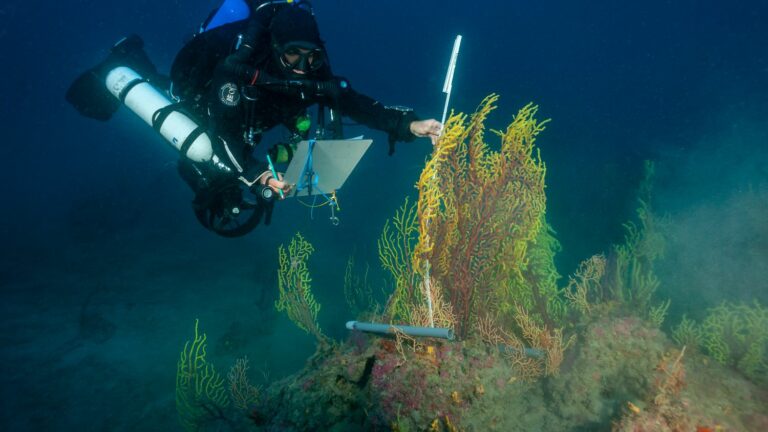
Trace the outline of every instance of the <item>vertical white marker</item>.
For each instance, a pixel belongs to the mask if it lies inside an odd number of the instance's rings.
[[[443,92],[446,93],[446,98],[441,123],[444,124],[446,120],[452,88],[452,84],[462,38],[462,35],[457,35],[453,47],[452,53],[443,88]]]
[[[462,38],[462,35],[457,35],[454,44],[443,88],[443,92],[446,93],[446,98],[442,117],[441,124],[445,124],[448,109],[449,105],[453,79],[458,56]],[[425,263],[425,268],[424,289],[427,302],[430,327],[434,327],[434,315],[431,289],[430,264],[428,260]]]

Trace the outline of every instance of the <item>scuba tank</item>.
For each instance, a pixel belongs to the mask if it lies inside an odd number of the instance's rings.
[[[250,15],[250,8],[245,0],[224,0],[220,6],[212,11],[206,20],[200,25],[199,33],[203,33],[212,30],[221,26],[227,24],[248,19]]]
[[[212,141],[201,125],[159,90],[155,87],[164,81],[143,51],[143,42],[136,34],[119,40],[111,50],[107,59],[79,76],[66,92],[66,99],[84,116],[103,121],[109,120],[122,103],[152,127],[183,156],[197,162],[211,161],[214,156]]]
[[[79,76],[67,90],[66,99],[84,116],[102,121],[109,120],[122,103],[154,129],[180,154],[179,169],[183,179],[192,186],[196,194],[193,209],[197,218],[204,227],[222,236],[233,237],[247,234],[263,220],[265,224],[269,223],[272,207],[271,197],[261,185],[239,181],[245,174],[230,162],[220,159],[219,155],[227,156],[227,152],[213,151],[223,145],[218,137],[211,137],[206,131],[207,125],[199,121],[181,105],[168,98],[164,92],[158,89],[166,80],[159,75],[143,50],[143,43],[138,36],[133,35],[119,41],[111,50],[107,59]],[[206,183],[204,188],[197,187],[200,181]]]
[[[136,71],[126,66],[117,66],[108,72],[105,79],[106,87],[110,93],[154,129],[183,156],[195,162],[204,162],[210,160],[214,157],[211,140],[203,127],[198,125],[194,120],[178,109],[171,100],[153,86]]]
[[[252,0],[248,1],[244,0],[224,0],[222,4],[211,12],[208,17],[200,26],[199,33],[203,33],[227,24],[246,20],[257,13],[265,9],[274,9],[286,5],[303,8],[312,12],[310,1],[305,0]]]

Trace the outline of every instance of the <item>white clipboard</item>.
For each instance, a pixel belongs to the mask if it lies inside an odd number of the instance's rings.
[[[353,170],[372,143],[372,139],[350,139],[348,140],[319,140],[313,141],[310,156],[310,141],[302,141],[298,144],[291,161],[284,175],[284,181],[291,185],[292,189],[286,197],[306,196],[320,194],[329,194],[341,188]]]

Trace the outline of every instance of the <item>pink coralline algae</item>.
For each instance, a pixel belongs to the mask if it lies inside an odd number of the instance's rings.
[[[396,418],[400,413],[420,409],[424,401],[424,390],[426,386],[426,376],[423,370],[408,367],[404,365],[402,369],[398,367],[397,356],[387,355],[382,359],[377,360],[372,371],[372,384],[378,396],[380,407],[385,417]]]

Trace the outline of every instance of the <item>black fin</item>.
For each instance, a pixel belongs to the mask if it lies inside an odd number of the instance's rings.
[[[115,67],[122,65],[130,67],[150,81],[162,85],[167,83],[167,78],[161,77],[143,49],[143,42],[139,36],[131,35],[122,39],[111,49],[108,57],[99,64],[79,76],[72,84],[66,92],[65,99],[82,115],[96,120],[105,121],[109,120],[119,107],[121,103],[107,90],[105,81],[107,73]]]
[[[83,116],[102,121],[108,121],[120,106],[120,101],[107,91],[105,86],[104,77],[97,72],[98,68],[94,68],[84,73],[78,77],[68,89],[65,96],[66,100]]]

